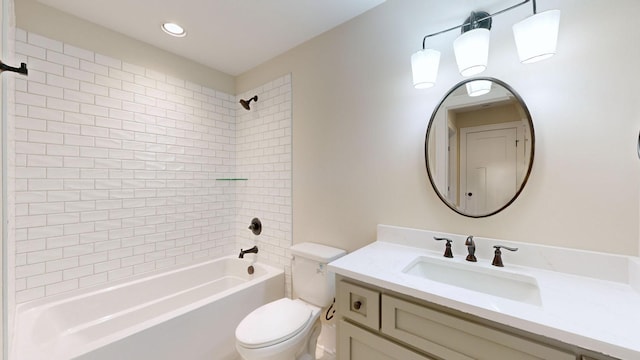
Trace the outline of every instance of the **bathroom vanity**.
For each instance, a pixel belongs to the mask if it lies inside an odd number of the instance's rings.
[[[339,346],[339,359],[365,360],[376,359],[458,359],[462,360],[483,359],[542,359],[575,360],[576,354],[580,354],[579,359],[613,359],[583,349],[529,333],[444,307],[369,284],[359,282],[353,279],[339,276],[337,286]]]
[[[445,234],[454,240],[453,259],[443,258],[444,245],[431,240],[433,236],[443,234],[381,225],[378,229],[379,240],[330,264],[328,268],[336,273],[338,336],[338,359],[410,359],[560,359],[575,360],[640,359],[640,322],[638,280],[640,265],[637,258],[477,238],[478,263],[465,262],[464,236]],[[518,252],[504,255],[505,268],[491,267],[492,245],[499,244],[521,247]]]

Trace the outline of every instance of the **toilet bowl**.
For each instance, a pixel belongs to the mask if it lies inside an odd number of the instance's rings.
[[[315,355],[317,340],[322,328],[320,317],[323,308],[331,304],[335,294],[334,278],[333,274],[327,272],[325,265],[347,253],[343,250],[314,243],[302,243],[290,247],[293,255],[292,269],[293,291],[300,297],[296,299],[283,298],[264,305],[254,310],[242,320],[236,329],[236,349],[244,360],[317,360]]]
[[[260,360],[311,360],[315,358],[314,354],[318,337],[321,329],[320,315],[321,309],[298,299],[294,300],[283,298],[258,308],[243,319],[236,329],[236,349],[243,359]]]

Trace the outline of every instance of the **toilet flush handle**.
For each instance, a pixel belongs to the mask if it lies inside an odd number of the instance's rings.
[[[360,309],[362,305],[361,301],[355,301],[353,304],[353,308],[356,310],[359,310]]]

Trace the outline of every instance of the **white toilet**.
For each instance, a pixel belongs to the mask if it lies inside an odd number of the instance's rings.
[[[283,298],[259,307],[244,318],[236,329],[236,348],[244,360],[315,360],[316,343],[321,330],[321,322],[320,317],[323,312],[323,308],[331,304],[335,295],[334,276],[327,272],[326,265],[330,262],[346,254],[344,250],[313,243],[301,243],[290,247],[293,255],[292,270],[293,292],[299,298],[294,300]]]

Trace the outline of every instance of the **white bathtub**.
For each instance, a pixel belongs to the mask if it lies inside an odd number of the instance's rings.
[[[282,270],[260,263],[254,264],[255,272],[250,276],[247,271],[250,261],[230,256],[131,280],[123,281],[101,288],[92,288],[20,305],[17,309],[10,360],[56,360],[71,359],[94,360],[162,360],[237,359],[234,331],[238,323],[251,311],[261,305],[284,296],[284,274]]]

